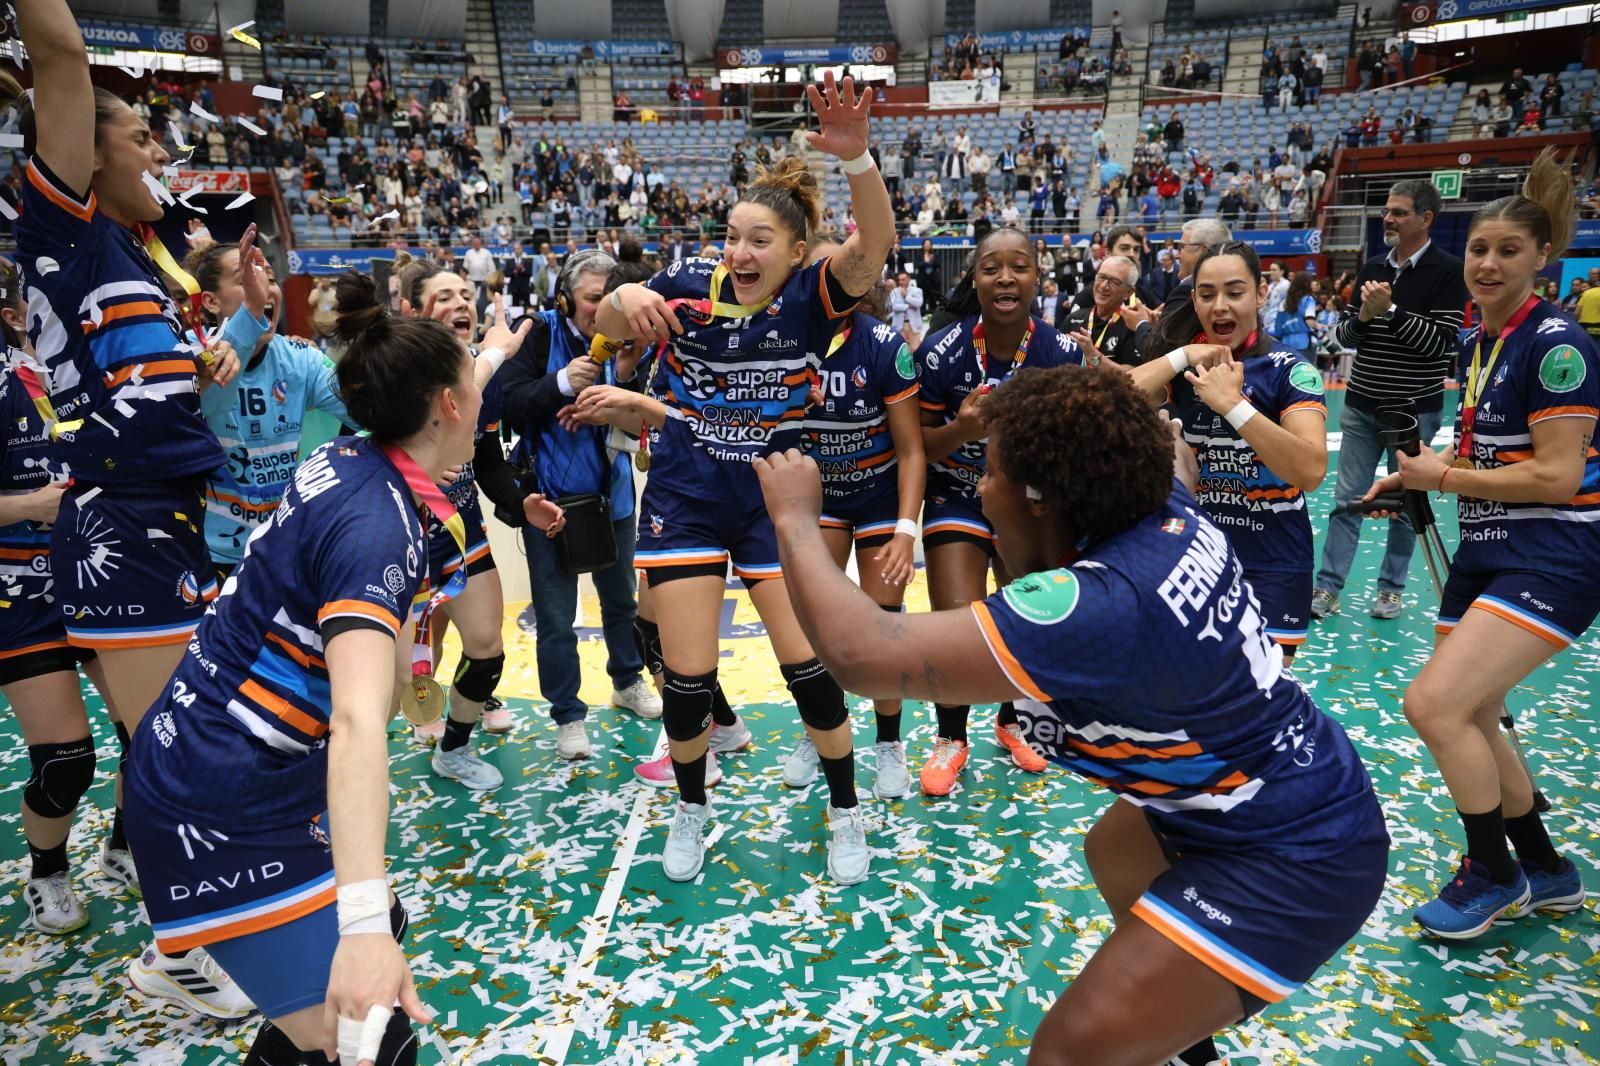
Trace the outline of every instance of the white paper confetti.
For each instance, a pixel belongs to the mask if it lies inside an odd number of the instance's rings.
[[[191,102],[189,112],[208,122],[213,123],[221,122],[219,116],[212,114],[204,109],[196,102]]]
[[[242,116],[237,116],[236,119],[239,125],[252,132],[258,135],[266,135],[267,131],[253,123],[248,119]]]
[[[173,195],[161,181],[145,171],[141,176],[144,183],[159,202],[169,205],[176,203]]]
[[[0,215],[11,221],[15,221],[18,217],[17,213],[10,203],[0,197]]]
[[[0,133],[0,148],[21,148],[23,145],[23,139],[20,134],[8,133]]]
[[[283,91],[279,88],[267,85],[262,85],[258,84],[253,87],[252,92],[253,96],[273,101],[281,102],[283,98]]]
[[[241,207],[253,201],[255,198],[252,193],[247,191],[240,194],[233,200],[227,204],[225,210],[233,210]]]

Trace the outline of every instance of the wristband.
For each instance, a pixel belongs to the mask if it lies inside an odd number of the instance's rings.
[[[496,347],[489,347],[481,350],[478,354],[477,359],[489,361],[495,372],[498,372],[506,360],[506,354],[503,349]]]
[[[840,159],[840,168],[848,175],[859,175],[875,168],[876,164],[869,152],[864,152],[859,156],[852,159]]]
[[[1179,347],[1167,353],[1166,358],[1175,374],[1182,374],[1188,369],[1189,365],[1187,353],[1185,348]]]
[[[336,917],[340,936],[369,933],[390,933],[389,916],[390,907],[388,886],[385,879],[379,878],[340,886],[336,889]]]
[[[1242,399],[1241,401],[1224,414],[1224,418],[1236,431],[1241,429],[1248,421],[1258,413],[1250,402]]]
[[[916,520],[907,518],[901,518],[897,520],[895,527],[895,534],[907,536],[915,540],[919,530],[918,524]]]
[[[1441,474],[1437,490],[1440,494],[1445,492],[1444,482],[1447,475],[1455,468],[1452,466],[1446,466]]]

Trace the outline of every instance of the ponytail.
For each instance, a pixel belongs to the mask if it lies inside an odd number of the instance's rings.
[[[1469,234],[1485,221],[1505,220],[1524,229],[1541,249],[1548,244],[1547,262],[1556,262],[1571,244],[1577,210],[1577,202],[1569,165],[1557,163],[1554,146],[1547,146],[1538,154],[1525,179],[1520,194],[1497,199],[1477,211],[1469,224]]]
[[[30,90],[25,89],[11,74],[0,73],[0,117],[11,111],[16,111],[17,130],[22,138],[22,150],[25,156],[33,156],[37,149],[37,127],[35,110]],[[98,146],[100,127],[115,122],[125,104],[117,95],[97,85],[93,90],[95,137]]]

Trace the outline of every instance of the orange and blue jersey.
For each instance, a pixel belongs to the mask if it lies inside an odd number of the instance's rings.
[[[29,337],[48,378],[57,423],[53,454],[60,470],[81,482],[110,485],[198,478],[224,463],[222,449],[201,415],[197,382],[199,347],[187,341],[179,313],[140,240],[99,211],[94,195],[71,191],[36,157],[25,168],[21,213],[16,225],[17,259],[28,297]]]
[[[55,602],[49,559],[49,527],[23,521],[0,527],[0,659],[67,646],[61,613]],[[0,371],[0,495],[21,495],[34,492],[51,483],[48,428],[20,375],[37,372],[36,368],[19,362]]]
[[[1041,320],[1034,318],[1022,352],[981,351],[974,335],[982,320],[979,314],[960,319],[927,337],[916,354],[920,367],[920,408],[935,414],[946,424],[955,420],[966,397],[984,385],[996,386],[1021,368],[1049,368],[1064,365],[1083,365],[1083,352],[1074,341]],[[976,500],[977,485],[985,469],[985,441],[966,441],[945,458],[930,463],[926,492],[930,498]]]
[[[1310,861],[1334,856],[1371,832],[1376,805],[1367,773],[1347,737],[1283,668],[1282,650],[1267,637],[1261,610],[1231,543],[1180,484],[1163,507],[1121,533],[1085,547],[1070,565],[1020,578],[972,608],[991,653],[1021,697],[1015,702],[1025,737],[1044,757],[1140,806],[1179,850],[1264,849],[1289,860]]]
[[[855,301],[846,302],[827,273],[827,259],[794,271],[771,303],[742,316],[707,315],[682,305],[675,310],[684,327],[662,354],[656,380],[669,417],[656,445],[649,483],[655,489],[691,493],[723,492],[729,466],[747,467],[755,459],[802,445],[807,394],[815,381],[829,342]],[[688,257],[657,273],[645,285],[670,301],[713,301],[729,306],[737,305],[731,280],[726,280],[717,294],[709,292],[716,261]],[[756,488],[752,470],[736,478],[741,487]]]
[[[918,396],[918,363],[900,335],[890,326],[858,311],[850,319],[841,345],[824,359],[819,374],[823,401],[805,416],[806,450],[821,468],[825,511],[867,509],[885,499],[894,499],[898,490],[896,453],[888,421],[889,406]]]
[[[1200,471],[1197,499],[1213,522],[1224,530],[1248,573],[1310,573],[1314,567],[1311,526],[1304,493],[1269,469],[1239,432],[1196,397],[1190,389],[1179,411],[1186,441],[1197,453]],[[1297,353],[1279,346],[1266,353],[1244,359],[1243,395],[1262,416],[1279,423],[1295,411],[1310,410],[1327,417],[1321,372]]]
[[[1471,459],[1478,469],[1497,469],[1533,459],[1533,426],[1556,419],[1583,419],[1591,429],[1600,412],[1600,354],[1593,339],[1559,308],[1541,300],[1505,338],[1503,348],[1491,369],[1479,366],[1490,378],[1481,391],[1470,438]],[[1458,498],[1461,541],[1454,565],[1479,572],[1518,567],[1557,575],[1593,565],[1600,552],[1600,453],[1591,443],[1586,452],[1582,481],[1571,499],[1561,504],[1515,503]],[[1466,382],[1482,325],[1466,331],[1461,348],[1458,377]],[[1493,338],[1484,338],[1482,359],[1489,359]],[[1455,442],[1460,449],[1462,427],[1459,415]]]
[[[326,752],[332,696],[323,647],[332,636],[354,627],[370,627],[398,637],[424,576],[427,552],[417,509],[402,477],[374,443],[361,438],[339,438],[313,452],[298,469],[280,504],[250,539],[245,556],[193,636],[168,688],[143,719],[130,762],[130,779],[151,804],[204,824],[226,805],[229,826],[240,831],[280,827],[315,816],[326,807]]]
[[[467,540],[464,551],[447,529],[429,512],[424,518],[428,541],[430,582],[442,585],[451,573],[466,564],[469,574],[492,568],[493,563],[473,462],[468,460],[456,481],[440,487],[463,520]],[[486,435],[495,436],[500,432],[502,388],[498,377],[492,377],[483,390],[478,422],[474,431],[475,444]]]

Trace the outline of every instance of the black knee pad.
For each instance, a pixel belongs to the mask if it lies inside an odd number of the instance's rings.
[[[409,925],[408,913],[397,895],[389,913],[391,932],[397,944],[404,946]]]
[[[663,707],[663,727],[670,740],[685,742],[697,738],[711,725],[717,685],[717,671],[695,676],[682,675],[664,667],[665,679],[662,693]]]
[[[846,723],[848,716],[844,692],[819,660],[813,658],[805,662],[792,665],[780,665],[780,670],[797,705],[802,720],[807,726],[820,731],[832,730]]]
[[[42,817],[49,818],[65,817],[74,811],[79,801],[92,785],[95,777],[96,756],[93,738],[85,738],[63,744],[29,745],[28,750],[32,771],[25,785],[24,798],[29,808]]]
[[[647,671],[652,675],[661,674],[664,670],[664,659],[662,651],[659,628],[655,622],[636,617],[633,627],[633,633],[636,647]]]
[[[125,769],[131,738],[128,730],[122,721],[118,720],[113,722],[114,729],[119,743],[119,752],[118,766],[119,772]]]
[[[484,703],[492,696],[503,672],[505,657],[503,653],[496,656],[479,659],[463,656],[453,681],[453,688],[469,701],[476,703]]]
[[[408,1016],[397,1007],[385,1030],[375,1062],[375,1066],[415,1066],[417,1059],[417,1039]]]

